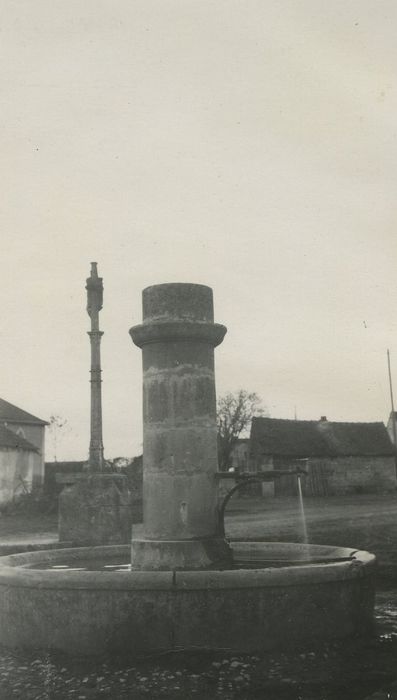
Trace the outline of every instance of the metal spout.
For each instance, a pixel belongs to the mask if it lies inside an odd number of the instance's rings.
[[[295,476],[298,478],[303,475],[308,476],[308,471],[298,466],[295,470],[272,470],[261,472],[245,472],[241,473],[228,471],[227,472],[221,471],[216,473],[215,475],[217,479],[229,479],[242,482],[255,480],[256,481],[272,481],[285,476]]]

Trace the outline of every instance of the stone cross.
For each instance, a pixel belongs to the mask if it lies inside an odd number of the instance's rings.
[[[101,366],[100,349],[101,338],[103,334],[99,329],[99,315],[103,302],[103,283],[97,272],[97,263],[93,262],[91,266],[91,274],[87,281],[87,311],[91,320],[91,329],[89,333],[91,346],[91,424],[88,468],[82,473],[67,479],[66,486],[59,496],[59,541],[75,546],[94,546],[131,543],[131,500],[125,475],[106,472],[102,436]]]

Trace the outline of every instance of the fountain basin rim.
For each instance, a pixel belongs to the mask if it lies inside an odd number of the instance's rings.
[[[130,545],[115,545],[113,546],[87,547],[44,550],[0,557],[0,584],[22,588],[56,589],[141,590],[182,590],[263,588],[277,586],[316,585],[333,581],[354,579],[370,574],[376,562],[375,556],[365,551],[318,545],[309,545],[308,550],[318,557],[321,552],[325,558],[322,562],[289,565],[285,558],[285,566],[227,570],[165,571],[74,571],[35,569],[31,566],[72,560],[72,564],[77,564],[79,560],[123,556],[129,555]],[[239,552],[245,554],[244,562],[250,561],[245,557],[251,552],[266,554],[273,559],[276,546],[284,554],[301,551],[301,545],[288,543],[264,543],[238,543],[232,548],[238,561]],[[344,559],[335,562],[336,552]],[[326,554],[331,561],[326,561]]]

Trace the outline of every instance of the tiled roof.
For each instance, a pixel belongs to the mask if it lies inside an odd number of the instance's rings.
[[[370,423],[355,423],[331,422],[326,420],[314,421],[291,420],[257,417],[252,419],[250,451],[252,455],[275,455],[297,457],[326,457],[349,456],[394,456],[394,448],[384,424],[380,422]]]
[[[17,449],[28,451],[33,451],[38,452],[37,447],[21,436],[5,427],[0,424],[0,448]]]
[[[0,398],[0,422],[21,423],[44,425],[48,424],[46,421],[42,420],[10,403]]]

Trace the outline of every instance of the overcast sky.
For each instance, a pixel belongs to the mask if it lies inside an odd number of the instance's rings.
[[[89,326],[84,285],[92,260],[96,260],[106,288],[101,315],[105,454],[109,457],[137,454],[141,448],[141,356],[128,335],[128,327],[141,321],[141,290],[148,285],[172,281],[205,283],[214,288],[216,320],[230,329],[217,354],[217,394],[242,387],[260,394],[273,417],[293,418],[295,405],[298,418],[355,421],[386,421],[390,408],[385,350],[390,347],[397,394],[397,97],[396,93],[397,7],[395,0],[48,0],[0,0],[1,275],[1,342],[0,396],[43,418],[55,413],[67,419],[70,428],[59,445],[58,459],[86,459],[89,440]]]

